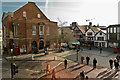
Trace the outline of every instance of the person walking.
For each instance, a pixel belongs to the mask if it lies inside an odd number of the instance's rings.
[[[55,69],[55,67],[52,71],[52,80],[56,80]]]
[[[119,69],[119,63],[116,58],[114,62],[115,68],[115,70],[118,71]]]
[[[100,47],[100,55],[102,52],[102,47]]]
[[[64,62],[65,70],[67,67],[67,60],[65,58]]]
[[[90,57],[88,56],[87,55],[86,60],[87,66],[89,63]]]
[[[81,80],[84,80],[85,76],[85,74],[83,70],[81,73],[80,71],[80,76]]]
[[[113,62],[112,57],[109,61],[110,66],[111,70],[113,67]]]
[[[85,79],[86,80],[88,80],[89,79],[87,75]]]
[[[50,73],[50,66],[51,65],[47,64],[46,69],[46,74]]]
[[[83,65],[84,58],[85,57],[81,56],[81,62]]]
[[[95,57],[93,60],[93,68],[96,68],[97,61]]]
[[[119,63],[119,55],[117,55],[116,58]]]

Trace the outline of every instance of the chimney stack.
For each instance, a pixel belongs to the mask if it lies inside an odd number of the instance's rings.
[[[91,25],[92,27],[92,22],[89,22],[89,27],[88,25],[89,29]]]
[[[77,22],[72,22],[72,29],[73,29],[77,26]]]

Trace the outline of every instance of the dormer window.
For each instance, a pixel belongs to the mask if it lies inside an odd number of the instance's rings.
[[[23,17],[26,17],[26,11],[23,11]]]
[[[37,17],[40,18],[40,14],[38,14]]]

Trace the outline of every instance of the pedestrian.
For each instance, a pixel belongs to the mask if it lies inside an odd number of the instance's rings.
[[[81,73],[80,71],[80,76],[81,80],[84,80],[85,76],[85,74],[83,70]]]
[[[96,68],[97,61],[95,57],[93,60],[93,68]]]
[[[65,58],[64,62],[65,70],[67,67],[67,60]]]
[[[89,63],[90,57],[88,56],[87,55],[86,60],[87,66]]]
[[[86,80],[88,80],[89,79],[87,75],[85,79]]]
[[[114,58],[114,63],[115,63],[116,60],[118,59]],[[114,64],[114,65],[116,65]]]
[[[117,58],[114,63],[115,67],[115,70],[118,71],[119,69],[119,64],[117,60]]]
[[[46,69],[46,74],[50,73],[50,66],[51,65],[47,64]]]
[[[83,63],[84,59],[83,55],[82,57],[81,55],[81,63]]]
[[[100,49],[100,53],[102,53],[102,46]]]
[[[111,70],[113,67],[113,62],[112,57],[109,61],[110,66]]]
[[[55,67],[52,71],[52,80],[56,80],[55,69]]]
[[[119,63],[119,55],[117,55],[116,58]]]

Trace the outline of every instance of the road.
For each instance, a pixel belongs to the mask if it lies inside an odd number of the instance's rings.
[[[99,48],[95,48],[93,49],[92,47],[92,50],[90,50],[86,48],[84,48],[84,50],[79,52],[78,62],[80,63],[82,61],[80,59],[82,55],[84,57],[89,56],[90,58],[90,64],[92,64],[93,59],[96,58],[98,62],[98,64],[96,65],[109,68],[109,60],[110,58],[114,59],[118,54],[113,53],[113,50],[111,49],[104,48],[101,54],[100,55]],[[61,57],[77,62],[76,61],[76,50],[72,50],[66,54],[60,55],[58,56]],[[84,59],[84,64],[86,62]]]
[[[13,77],[18,78],[38,78],[45,74],[46,65],[48,62],[51,66],[51,69],[55,66],[59,64],[61,61],[62,63],[65,58],[69,60],[69,61],[73,63],[73,65],[70,66],[73,66],[74,65],[74,61],[76,64],[76,51],[74,50],[67,50],[67,51],[60,53],[52,53],[48,55],[44,56],[37,56],[36,55],[35,60],[39,60],[37,61],[33,61],[32,62],[31,57],[26,58],[26,60],[22,58],[25,56],[23,55],[19,57],[23,60],[25,61],[13,61],[18,65],[19,71],[19,73],[18,73]],[[95,49],[97,48],[90,50],[86,48],[84,48],[84,50],[79,52],[79,61],[78,61],[80,64],[80,57],[82,56],[87,57],[85,56],[89,55],[91,59],[90,61],[91,65],[90,65],[92,68],[92,61],[94,57],[96,57],[98,61],[98,63],[97,67],[99,68],[98,66],[102,67],[106,67],[109,68],[108,60],[111,58],[115,59],[113,58],[115,58],[117,54],[114,54],[110,48],[110,50],[106,49],[103,49],[103,50],[102,54],[99,53],[99,49]],[[3,60],[2,66],[3,74],[3,78],[9,78],[11,77],[10,74],[11,76],[10,71],[10,63],[12,62],[5,60]],[[54,56],[57,56],[57,60],[56,61],[52,61],[54,60]],[[81,70],[76,68],[76,69],[78,69],[73,72],[79,71],[77,73],[79,74],[80,71]],[[90,71],[93,69],[89,68],[88,71]],[[108,73],[111,73],[113,72],[110,72],[108,69]],[[62,67],[60,68],[63,68],[63,64]],[[95,72],[91,73],[94,74],[94,73]],[[70,68],[73,69],[74,69],[74,68]],[[28,60],[29,58],[30,60]],[[26,61],[27,59],[28,61]],[[77,67],[79,68],[79,66]],[[84,67],[83,69],[85,69]]]

